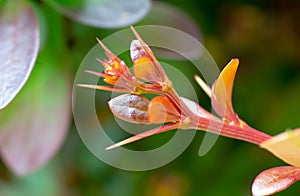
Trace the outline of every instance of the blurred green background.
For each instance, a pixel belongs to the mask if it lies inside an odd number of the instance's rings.
[[[300,105],[300,28],[299,24],[300,12],[300,2],[291,0],[254,0],[250,2],[243,0],[230,0],[226,1],[212,0],[208,1],[188,0],[169,0],[164,2],[188,15],[195,24],[190,24],[189,21],[174,22],[172,18],[169,19],[172,26],[196,28],[203,44],[212,55],[221,70],[231,58],[236,57],[240,59],[241,63],[236,77],[233,95],[233,105],[238,115],[252,126],[269,134],[274,135],[287,129],[300,127],[299,113]],[[192,195],[227,196],[251,195],[251,184],[259,172],[269,168],[286,164],[267,152],[252,144],[223,137],[219,137],[217,142],[209,153],[202,157],[198,156],[198,150],[205,132],[199,131],[191,144],[183,154],[170,163],[160,168],[149,171],[138,172],[124,171],[110,166],[97,159],[85,146],[78,135],[74,123],[72,123],[66,139],[58,154],[43,167],[24,177],[17,177],[13,174],[1,163],[0,168],[0,195],[8,196],[19,195],[30,195],[34,196],[43,195],[99,195],[110,196],[119,195],[130,196],[134,195],[157,196],[179,196]],[[51,48],[62,47],[60,61],[58,66],[69,70],[69,76],[73,77],[86,53],[96,44],[95,37],[103,38],[121,29],[111,29],[95,28],[78,23],[63,16],[48,6],[42,1],[32,1],[35,5],[41,25],[42,48],[45,43]],[[193,80],[194,70],[185,70],[181,71],[186,74],[198,91],[199,101],[205,108],[210,108],[209,100]],[[171,137],[174,133],[165,133],[133,144],[139,146],[162,143]],[[135,25],[152,24],[162,24],[157,15],[153,18],[151,10],[146,17]],[[297,195],[300,191],[300,184],[296,183],[288,189],[276,195]],[[113,117],[105,104],[98,108],[102,116]],[[167,60],[179,69],[182,64],[189,63],[184,61]],[[98,96],[106,103],[109,93],[105,92],[98,92]],[[113,125],[110,132],[120,132],[120,128]],[[59,40],[59,44],[51,41],[49,37]],[[48,28],[42,28],[47,22]]]

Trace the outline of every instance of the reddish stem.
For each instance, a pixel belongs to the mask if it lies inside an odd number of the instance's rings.
[[[249,142],[257,145],[273,137],[269,135],[255,129],[247,125],[244,125],[243,127],[235,125],[230,125],[224,122],[220,122],[200,117],[198,120],[192,122],[191,124],[193,124],[188,128],[193,128],[203,130],[224,136]]]

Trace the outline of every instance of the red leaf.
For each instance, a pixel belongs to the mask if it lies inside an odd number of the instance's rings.
[[[300,168],[295,167],[291,166],[284,166],[280,167],[277,167],[266,170],[260,173],[256,178],[253,183],[252,188],[252,192],[254,196],[270,195],[279,192],[287,188],[294,183],[299,180],[300,180]]]
[[[2,109],[11,102],[26,82],[34,65],[38,53],[39,45],[39,31],[36,17],[32,8],[28,5],[21,2],[13,1],[8,1],[5,7],[2,8],[0,16],[0,49],[0,68],[1,72],[0,77],[0,109]]]

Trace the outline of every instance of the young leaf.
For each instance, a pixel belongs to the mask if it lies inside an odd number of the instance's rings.
[[[169,99],[167,97],[163,96],[157,96],[151,100],[149,104],[148,114],[149,116],[149,121],[154,124],[158,124],[168,122],[174,122],[180,120],[180,114]]]
[[[236,116],[232,106],[232,92],[235,75],[239,64],[239,60],[237,59],[232,59],[221,72],[218,78],[213,85],[212,90],[212,105],[214,109],[217,113],[219,116],[224,117],[228,120],[233,121],[231,120],[236,120]]]
[[[0,77],[0,109],[3,109],[7,105],[8,105],[21,89],[26,82],[34,65],[38,53],[39,45],[39,31],[36,17],[33,8],[29,5],[21,1],[20,2],[14,1],[8,1],[6,5],[2,9],[0,15],[0,49],[0,68],[1,72]]]
[[[148,115],[148,111],[147,113],[149,102],[149,100],[142,96],[133,94],[123,94],[121,95],[116,97],[112,99],[108,102],[108,104],[113,114],[119,118],[125,121],[133,123],[142,124],[149,124]]]
[[[260,144],[260,147],[264,148],[273,153],[273,154],[287,163],[297,167],[300,167],[300,128],[293,130],[284,132],[275,136],[274,136],[268,140],[267,140]]]
[[[266,170],[260,173],[256,178],[253,183],[252,188],[252,192],[254,196],[258,196],[269,195],[274,194],[283,190],[287,188],[294,183],[299,180],[300,180],[300,168],[295,167],[291,166],[284,166],[280,167],[277,167]]]

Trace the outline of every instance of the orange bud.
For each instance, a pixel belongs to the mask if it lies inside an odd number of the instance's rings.
[[[147,57],[140,57],[142,58],[138,58],[134,63],[134,73],[136,77],[147,81],[157,81],[158,77],[156,73],[156,71],[152,61]]]
[[[177,109],[176,109],[172,103],[167,97],[163,96],[157,96],[150,101],[148,108],[148,118],[150,123],[160,124],[161,123],[170,122],[174,122],[179,120],[180,118],[180,114]]]

